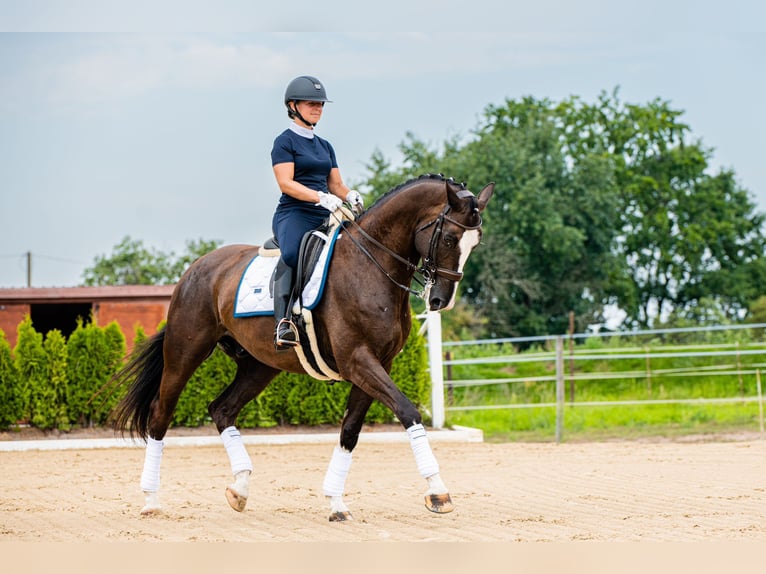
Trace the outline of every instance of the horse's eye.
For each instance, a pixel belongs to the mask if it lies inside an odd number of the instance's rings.
[[[455,236],[451,235],[445,235],[444,237],[444,241],[448,248],[454,248],[457,244],[457,239]]]

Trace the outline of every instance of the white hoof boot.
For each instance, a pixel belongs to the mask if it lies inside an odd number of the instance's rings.
[[[249,493],[249,478],[251,473],[248,469],[244,471],[241,471],[234,475],[235,481],[227,487],[225,493],[227,501],[232,508],[236,511],[241,512],[245,509]]]

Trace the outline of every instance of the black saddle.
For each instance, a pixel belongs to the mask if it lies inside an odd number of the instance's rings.
[[[298,266],[295,274],[291,300],[293,301],[298,300],[302,308],[301,295],[305,286],[308,282],[315,268],[320,255],[326,243],[322,235],[326,237],[327,233],[330,228],[329,224],[326,223],[315,229],[307,232],[302,237],[299,249]],[[273,236],[265,241],[262,248],[268,250],[277,250],[280,248],[277,238]],[[274,274],[272,275],[271,284],[273,290]]]

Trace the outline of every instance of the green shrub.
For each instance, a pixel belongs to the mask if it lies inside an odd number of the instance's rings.
[[[6,398],[0,407],[0,425],[8,426],[20,419],[27,419],[40,428],[65,428],[72,423],[87,426],[103,424],[126,388],[112,389],[107,383],[124,362],[126,350],[125,338],[116,322],[102,329],[92,322],[85,324],[80,320],[67,342],[58,331],[51,331],[45,339],[32,328],[31,320],[20,323],[17,351],[12,355],[4,336],[0,340],[0,397]],[[292,424],[340,424],[351,385],[346,382],[330,383],[316,380],[306,375],[280,373],[258,398],[244,406],[236,424],[244,428]],[[198,426],[209,423],[208,405],[231,383],[236,373],[236,363],[217,348],[212,355],[197,369],[179,398],[171,424],[177,426]],[[430,390],[425,343],[415,323],[404,349],[394,360],[391,375],[404,394],[409,397],[422,412],[428,403]],[[373,403],[366,422],[393,422],[395,416],[381,404]],[[133,347],[147,338],[143,329],[137,329]]]
[[[14,359],[20,382],[21,412],[21,419],[28,422],[34,418],[32,398],[43,393],[47,384],[47,365],[46,356],[43,346],[43,335],[35,330],[30,317],[26,317],[18,326],[17,333],[17,343],[14,349]]]
[[[32,416],[31,423],[41,429],[59,428],[63,430],[68,428],[69,424],[67,413],[66,397],[67,381],[67,359],[66,340],[59,330],[52,330],[46,334],[43,346],[46,358],[46,376],[42,385],[32,389],[30,399]]]
[[[77,326],[67,342],[68,362],[67,374],[69,380],[67,401],[71,420],[83,426],[90,426],[105,422],[111,407],[118,397],[113,395],[99,396],[101,392],[121,365],[126,349],[124,336],[115,321],[105,328],[101,328],[92,322],[85,325],[79,320]]]
[[[236,371],[236,364],[222,351],[216,348],[212,355],[197,369],[182,392],[173,415],[172,424],[176,426],[185,426],[196,427],[210,422],[207,408],[210,402],[218,396],[234,378]]]
[[[8,341],[4,332],[0,329],[0,429],[6,429],[21,419],[22,415],[22,392],[21,385]]]

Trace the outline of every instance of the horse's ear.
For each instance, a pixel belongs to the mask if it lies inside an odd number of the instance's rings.
[[[478,202],[479,210],[483,211],[491,198],[494,192],[495,183],[491,182],[484,187],[480,192],[478,196]]]

